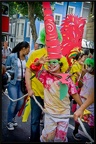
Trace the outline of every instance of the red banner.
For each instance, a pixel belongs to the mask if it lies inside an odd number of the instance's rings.
[[[2,32],[7,32],[8,34],[9,30],[9,17],[7,16],[2,16]]]

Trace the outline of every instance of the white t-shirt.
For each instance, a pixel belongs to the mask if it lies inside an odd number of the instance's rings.
[[[94,90],[94,75],[89,74],[91,73],[86,73],[83,78],[83,85],[80,92],[80,96],[84,96],[82,97],[86,98],[90,95],[91,95]]]
[[[92,95],[93,93],[94,95],[94,75],[89,74],[91,73],[86,73],[83,78],[83,85],[80,92],[80,96],[83,96],[81,98],[83,103],[84,103],[87,97]],[[92,104],[88,107],[87,106],[87,110],[89,110],[94,116],[94,103]]]
[[[21,64],[22,61],[23,73],[23,78],[25,75],[26,64],[26,60],[22,60],[21,59],[21,63],[19,57],[18,59],[18,75],[17,79],[20,80],[21,80],[22,74],[21,68]]]

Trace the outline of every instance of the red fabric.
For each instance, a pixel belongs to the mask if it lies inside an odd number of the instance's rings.
[[[21,116],[25,106],[27,97],[25,97],[24,100],[24,102],[21,108],[18,112],[18,117],[20,117]]]
[[[39,71],[41,69],[42,65],[42,64],[37,65],[39,66],[34,65],[34,64],[33,62],[30,66],[31,69],[37,71]],[[34,61],[35,62],[39,60],[37,57]]]
[[[86,22],[84,18],[83,17],[79,17],[74,15],[69,14],[71,15],[67,15],[67,16],[62,22],[61,28],[60,30],[62,34],[63,40],[61,44],[62,52],[62,53],[64,56],[68,56],[70,52],[73,48],[77,47],[81,48],[83,34],[84,28],[84,26]]]

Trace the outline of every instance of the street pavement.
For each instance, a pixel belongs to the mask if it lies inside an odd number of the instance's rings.
[[[30,132],[31,122],[30,117],[31,119],[30,115],[27,122],[22,122],[22,116],[20,117],[16,116],[16,121],[18,122],[18,126],[14,128],[16,129],[14,131],[10,131],[6,128],[7,122],[7,111],[9,103],[9,99],[4,95],[2,95],[2,135],[1,139],[2,143],[4,142],[9,143],[13,143],[17,142],[28,143],[30,142]],[[80,143],[74,139],[72,135],[72,134],[74,127],[74,122],[73,118],[70,118],[70,122],[68,130],[68,143],[73,143],[71,144],[78,143]],[[82,139],[83,140],[79,142],[81,143],[85,143],[88,144],[85,142],[89,142],[89,144],[90,144],[90,141],[86,136],[83,131],[81,127],[80,126],[79,131],[80,135]],[[90,134],[89,128],[87,124],[85,122],[84,125],[85,126],[88,133]],[[44,127],[40,126],[42,132],[42,128]]]

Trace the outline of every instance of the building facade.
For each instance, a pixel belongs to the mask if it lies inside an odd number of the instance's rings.
[[[12,47],[18,43],[19,42],[24,40],[25,41],[29,42],[31,46],[31,50],[35,49],[34,48],[34,44],[32,38],[30,24],[29,20],[21,15],[16,14],[18,15],[14,16],[12,17],[14,18],[10,19],[10,28],[9,32],[10,34],[9,39],[10,47]],[[76,15],[79,17],[83,17],[86,18],[86,22],[87,20],[87,19],[89,11],[90,4],[88,3],[87,2],[85,6],[85,2],[55,2],[54,8],[55,8],[53,13],[55,22],[57,27],[58,27],[59,30],[62,22],[62,21],[67,14],[71,14]],[[41,30],[44,26],[44,22],[42,21],[38,21],[37,18],[35,22],[37,34],[39,38],[40,29]],[[85,30],[84,32],[84,37],[85,35]]]

